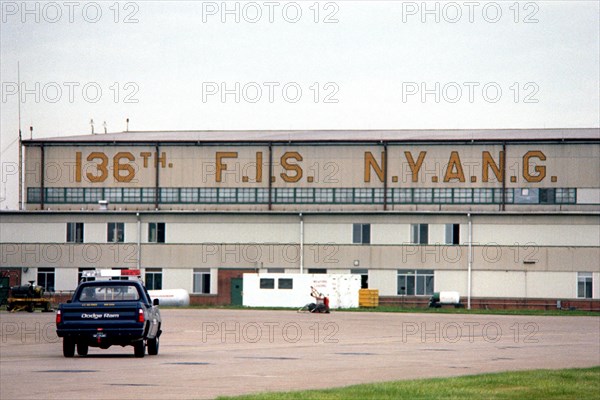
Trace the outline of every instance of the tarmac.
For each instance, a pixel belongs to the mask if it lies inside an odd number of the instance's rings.
[[[0,313],[0,399],[209,399],[223,395],[338,387],[366,383],[420,378],[441,377],[516,370],[588,367],[600,365],[600,317],[548,316],[507,316],[489,315],[378,313],[374,312],[333,312],[329,314],[314,314],[289,311],[198,309],[163,309],[163,329],[158,356],[133,357],[133,347],[90,348],[88,357],[63,358],[62,343],[55,333],[54,313]]]

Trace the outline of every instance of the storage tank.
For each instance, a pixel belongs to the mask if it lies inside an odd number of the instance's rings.
[[[170,289],[166,290],[149,290],[148,292],[152,300],[157,299],[159,300],[159,305],[164,306],[189,306],[190,302],[190,298],[189,294],[186,290],[182,289]]]
[[[460,302],[460,296],[459,292],[455,291],[443,291],[441,292],[434,292],[433,296],[429,300],[429,307],[435,307],[437,308],[443,305],[453,305],[457,308],[463,306]]]

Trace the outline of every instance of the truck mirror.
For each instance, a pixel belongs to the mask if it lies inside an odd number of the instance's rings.
[[[160,305],[159,304],[159,299],[154,299],[153,301],[153,305],[156,306]]]

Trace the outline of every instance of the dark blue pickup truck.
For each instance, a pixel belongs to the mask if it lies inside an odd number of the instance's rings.
[[[111,280],[84,282],[78,286],[71,300],[64,304],[60,304],[56,315],[57,335],[63,338],[63,356],[68,357],[74,357],[76,347],[79,356],[87,355],[90,346],[106,349],[113,345],[126,346],[130,345],[134,347],[134,353],[136,357],[144,357],[147,346],[149,355],[157,355],[159,348],[159,338],[161,334],[161,319],[157,299],[152,302],[147,291],[141,282],[133,280],[123,281]]]

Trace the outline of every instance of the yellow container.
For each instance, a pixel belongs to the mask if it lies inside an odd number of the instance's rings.
[[[378,307],[379,303],[379,291],[376,289],[359,289],[359,307]]]

